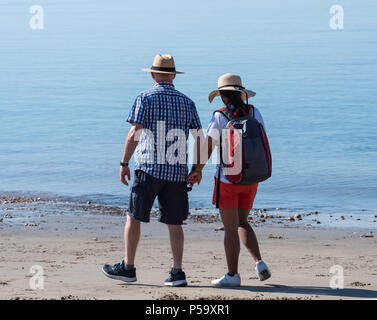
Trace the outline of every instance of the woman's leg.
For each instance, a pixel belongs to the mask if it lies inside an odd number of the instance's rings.
[[[240,244],[238,232],[238,226],[239,221],[238,214],[238,209],[226,209],[220,208],[220,212],[224,226],[224,244],[227,262],[228,267],[228,271],[230,274],[234,274],[238,273],[238,262],[240,250]]]
[[[248,222],[247,220],[249,214],[249,210],[239,208],[238,211],[238,216],[239,222],[238,231],[239,237],[255,261],[256,262],[257,262],[262,259],[261,258],[258,242],[255,234],[252,228]]]

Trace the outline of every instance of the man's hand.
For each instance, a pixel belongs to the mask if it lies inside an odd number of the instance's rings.
[[[137,123],[133,123],[128,134],[125,142],[124,151],[122,159],[122,162],[124,162],[128,163],[132,157],[133,154],[138,144],[139,137],[142,131],[143,127],[143,125]],[[127,183],[126,177],[126,175],[129,181],[131,178],[130,170],[127,164],[127,166],[126,166],[121,166],[120,171],[120,179],[123,184],[127,186],[128,186],[128,181]]]
[[[200,184],[202,178],[202,174],[201,170],[196,170],[192,172],[189,175],[187,180],[191,187],[196,183]]]
[[[131,178],[130,168],[127,166],[123,167],[122,165],[120,168],[120,181],[127,186],[129,185],[126,179],[126,175],[129,181]]]

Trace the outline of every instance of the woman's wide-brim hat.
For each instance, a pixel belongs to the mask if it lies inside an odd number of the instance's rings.
[[[232,91],[236,91],[241,92],[241,97],[244,101],[251,97],[253,97],[257,94],[254,91],[246,89],[242,84],[242,80],[240,76],[233,74],[229,73],[221,76],[218,80],[218,89],[213,91],[209,94],[208,98],[210,102],[211,103],[216,96],[221,96],[220,92],[223,90]]]
[[[142,69],[142,71],[155,73],[170,74],[181,74],[185,72],[176,70],[175,65],[174,59],[170,54],[166,54],[160,55],[162,54],[157,54],[155,57],[154,61],[151,68],[148,68]]]

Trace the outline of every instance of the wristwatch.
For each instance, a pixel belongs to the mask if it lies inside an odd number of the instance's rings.
[[[120,166],[124,167],[128,167],[129,165],[129,163],[128,162],[124,162],[120,161]]]

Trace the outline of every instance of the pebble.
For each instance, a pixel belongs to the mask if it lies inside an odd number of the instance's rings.
[[[363,238],[370,238],[374,237],[374,236],[373,232],[369,232],[369,233],[364,234],[359,237]]]
[[[376,222],[376,220],[372,220],[374,219],[367,221],[369,222]]]
[[[294,217],[290,217],[286,218],[287,221],[294,222],[295,221]]]
[[[224,227],[222,227],[214,229],[214,231],[223,231],[224,229]]]
[[[280,236],[277,236],[270,234],[268,238],[271,239],[281,239],[284,237]]]
[[[299,213],[298,213],[293,217],[297,220],[301,220],[302,218],[301,214]]]
[[[345,217],[344,216],[340,216],[341,221],[342,220],[345,220]]]

